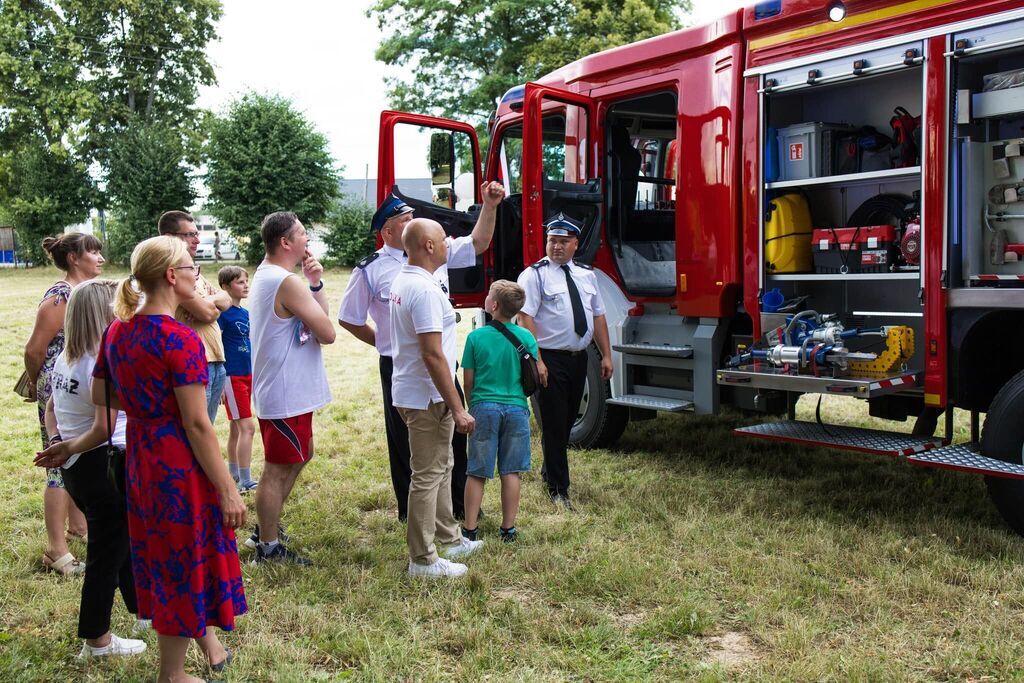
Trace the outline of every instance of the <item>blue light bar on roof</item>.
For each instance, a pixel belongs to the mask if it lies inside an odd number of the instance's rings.
[[[768,0],[759,2],[754,6],[755,16],[755,20],[759,20],[775,16],[781,13],[782,9],[782,0]]]

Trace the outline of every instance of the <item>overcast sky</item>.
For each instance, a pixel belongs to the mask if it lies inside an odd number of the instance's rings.
[[[367,0],[294,0],[285,4],[277,0],[223,0],[223,16],[219,25],[220,40],[208,48],[218,76],[218,86],[201,89],[200,105],[218,112],[235,97],[249,90],[286,95],[328,138],[334,158],[345,167],[345,178],[362,178],[368,169],[369,177],[376,177],[378,119],[380,111],[387,108],[384,80],[389,71],[372,56],[381,36],[374,21],[364,16]],[[741,0],[694,0],[694,23],[702,23],[745,3]],[[400,158],[398,176],[404,175]]]

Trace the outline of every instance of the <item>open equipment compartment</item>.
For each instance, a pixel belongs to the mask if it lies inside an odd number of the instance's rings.
[[[762,337],[751,349],[739,349],[718,376],[719,382],[802,393],[835,393],[871,399],[910,390],[920,394],[923,331],[920,210],[923,153],[919,132],[924,106],[923,45],[917,41],[764,74],[761,91],[761,257],[760,310]],[[811,317],[789,324],[800,311],[818,312],[820,318]]]
[[[954,35],[951,65],[951,90],[953,118],[951,128],[953,165],[950,180],[950,287],[1024,287],[1024,44],[1024,22],[1018,21],[975,29]]]

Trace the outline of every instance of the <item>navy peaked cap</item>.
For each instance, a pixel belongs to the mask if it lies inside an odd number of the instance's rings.
[[[381,230],[388,219],[415,210],[392,193],[381,204],[373,216],[371,225],[374,232]]]
[[[574,220],[566,216],[562,212],[550,218],[544,225],[546,234],[548,235],[580,237],[581,232],[581,225]]]

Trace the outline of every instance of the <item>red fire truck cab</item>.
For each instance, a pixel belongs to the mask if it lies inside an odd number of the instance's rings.
[[[474,268],[451,272],[452,294],[461,306],[480,306],[492,280],[513,278],[544,255],[543,222],[561,211],[585,225],[576,258],[594,267],[607,308],[616,372],[610,383],[599,380],[597,349],[572,440],[586,448],[614,442],[629,421],[650,418],[660,411],[714,414],[724,405],[788,417],[737,430],[742,435],[906,457],[912,463],[984,474],[994,502],[1012,528],[1024,534],[1024,158],[1024,11],[1018,0],[778,0],[762,2],[713,22],[588,56],[505,94],[491,119],[485,164],[472,125],[390,110],[381,115],[378,201],[393,188],[423,216],[436,219],[453,235],[467,234],[474,224],[482,180],[500,180],[506,189],[493,242]],[[873,416],[917,422],[913,435],[794,420],[795,401],[802,394],[838,395],[868,401]],[[422,157],[432,187],[412,190],[396,180],[396,151],[422,144],[424,128],[432,132]],[[972,443],[951,445],[953,406],[972,411]],[[944,436],[933,437],[942,410],[946,415]]]

